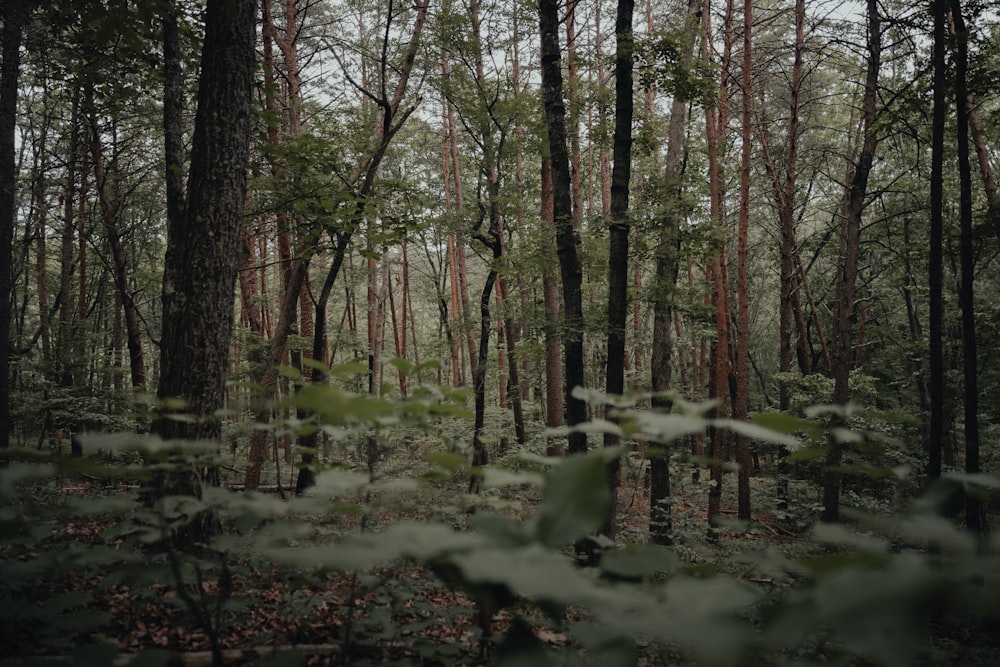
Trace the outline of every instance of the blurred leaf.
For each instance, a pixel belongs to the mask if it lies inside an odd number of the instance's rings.
[[[538,535],[542,542],[553,547],[560,547],[597,530],[604,522],[610,509],[610,495],[606,475],[606,460],[601,450],[585,454],[571,456],[547,473],[538,527]]]
[[[759,425],[754,423],[730,419],[713,419],[711,423],[717,427],[725,428],[748,438],[781,445],[790,448],[798,448],[801,444],[798,438]]]
[[[486,466],[482,470],[484,488],[498,487],[503,486],[519,486],[523,485],[538,486],[542,486],[544,482],[544,478],[541,474],[528,471],[522,472],[516,472],[505,469],[492,466]]]

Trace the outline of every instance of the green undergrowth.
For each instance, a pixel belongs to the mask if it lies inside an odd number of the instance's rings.
[[[643,459],[624,446],[553,460],[525,450],[481,470],[483,494],[467,496],[468,459],[450,425],[463,418],[462,398],[429,388],[404,401],[377,399],[331,388],[306,388],[295,401],[317,417],[288,427],[323,430],[332,437],[378,439],[393,429],[408,428],[426,444],[413,452],[408,467],[326,462],[308,494],[290,498],[201,484],[200,497],[170,496],[144,502],[143,485],[160,475],[202,471],[231,463],[213,443],[175,443],[133,434],[91,435],[84,448],[103,455],[75,460],[37,451],[10,451],[0,472],[0,643],[5,664],[39,664],[55,657],[86,664],[171,664],[181,649],[206,649],[215,663],[264,664],[734,665],[785,664],[900,665],[989,664],[1000,644],[998,544],[970,537],[952,517],[966,493],[994,494],[1000,484],[994,477],[950,474],[903,510],[852,510],[843,526],[814,523],[808,500],[749,524],[730,522],[710,541],[699,513],[707,491],[702,481],[683,481],[700,462],[675,455],[675,546],[649,545],[639,520],[615,542],[597,535],[611,504],[606,464],[617,456],[625,461],[623,491],[642,496]],[[815,422],[770,417],[753,424],[709,419],[705,407],[677,402],[672,414],[656,413],[622,402],[612,404],[614,421],[596,420],[580,428],[664,448],[716,426],[760,442],[806,452]],[[194,524],[216,527],[194,544],[177,541]],[[755,478],[761,498],[771,480]],[[585,563],[579,553],[600,554]]]

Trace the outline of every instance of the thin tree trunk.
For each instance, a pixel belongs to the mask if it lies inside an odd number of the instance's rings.
[[[733,419],[746,420],[748,416],[748,389],[749,381],[748,358],[748,340],[750,335],[749,316],[749,252],[748,248],[751,164],[751,131],[752,93],[751,87],[753,6],[752,0],[744,0],[743,10],[742,99],[742,129],[740,183],[740,198],[737,241],[737,323],[735,331],[736,349],[734,374],[735,384],[732,411]],[[736,434],[736,444],[738,469],[738,519],[748,522],[751,518],[750,479],[751,465],[748,438],[741,434]]]
[[[957,40],[957,52],[955,62],[955,87],[957,118],[957,154],[960,179],[960,252],[961,277],[959,294],[962,313],[964,432],[965,440],[965,472],[972,475],[980,473],[980,436],[978,406],[977,347],[974,300],[975,252],[973,233],[973,210],[969,139],[969,118],[967,73],[968,69],[968,35],[960,0],[952,0],[952,12]],[[986,522],[985,510],[982,500],[974,493],[966,493],[965,513],[966,527],[979,537],[985,536]]]
[[[0,66],[0,268],[0,357],[0,450],[8,449],[10,442],[11,421],[10,398],[10,340],[12,317],[11,303],[14,289],[13,262],[13,236],[16,218],[16,184],[15,139],[17,119],[18,82],[20,71],[20,48],[25,20],[33,8],[33,2],[6,2],[2,9],[3,29],[0,35],[2,55]]]
[[[682,176],[684,145],[686,140],[685,129],[689,104],[681,95],[675,95],[671,105],[667,139],[667,147],[662,170],[663,181],[669,189],[666,209],[659,221],[658,242],[656,246],[656,272],[652,288],[653,328],[653,342],[650,363],[650,379],[653,392],[652,407],[659,410],[669,410],[673,402],[663,393],[672,389],[674,337],[673,332],[675,314],[674,303],[679,267],[680,231],[683,218],[681,197],[683,193]],[[651,540],[655,543],[669,546],[672,542],[671,491],[669,471],[669,444],[661,443],[661,452],[650,457],[650,524]],[[688,0],[682,33],[687,38],[682,47],[683,58],[692,61],[698,27],[698,15],[702,9],[702,0]]]
[[[624,391],[626,326],[628,313],[629,195],[631,172],[632,126],[633,118],[633,27],[634,0],[618,0],[615,29],[616,37],[615,76],[616,81],[611,210],[608,276],[608,311],[606,391],[610,395],[622,395]],[[619,460],[616,456],[608,465],[608,475],[611,509],[604,526],[604,534],[614,537],[616,530]],[[604,436],[604,446],[617,446],[620,438],[610,433]]]
[[[561,340],[559,336],[559,318],[560,312],[557,282],[549,269],[547,263],[543,275],[543,294],[545,317],[546,360],[545,365],[546,391],[546,411],[545,420],[547,428],[555,428],[563,425],[564,421],[562,358]],[[547,159],[543,159],[541,167],[541,220],[546,223],[547,249],[549,253],[554,249],[553,190],[551,168],[551,162]],[[563,447],[550,440],[547,450],[548,455],[562,455]]]
[[[539,20],[542,48],[542,83],[553,188],[553,215],[563,292],[564,315],[563,322],[566,419],[571,428],[586,421],[586,403],[572,393],[584,384],[583,317],[582,308],[582,269],[578,254],[579,239],[574,230],[566,126],[566,108],[563,96],[558,2],[554,0],[539,0]],[[570,453],[584,452],[587,448],[586,433],[575,431],[569,435],[568,448]]]
[[[861,219],[866,197],[868,180],[878,139],[875,124],[881,49],[881,28],[877,0],[868,0],[868,63],[862,106],[862,145],[844,196],[837,277],[835,289],[833,345],[834,381],[834,403],[845,407],[850,397],[849,378],[853,357],[853,320],[855,316],[855,288],[859,263]],[[823,482],[823,521],[834,522],[839,521],[839,509],[841,474],[839,470],[843,454],[843,443],[831,434]]]
[[[934,0],[932,4],[933,18],[933,79],[932,156],[929,188],[930,192],[930,220],[928,277],[929,293],[928,297],[929,377],[928,381],[929,405],[927,476],[933,481],[941,476],[944,433],[944,410],[945,396],[943,330],[943,168],[946,103],[945,23],[949,0]]]
[[[706,108],[706,126],[709,178],[710,219],[721,230],[725,228],[722,213],[725,195],[721,161],[725,150],[725,130],[728,122],[729,100],[729,83],[733,29],[734,0],[727,0],[723,31],[724,45],[720,66],[721,74],[718,109]],[[711,342],[710,365],[709,398],[720,402],[714,411],[717,416],[726,414],[729,372],[729,321],[727,264],[725,241],[721,240],[716,256],[710,259],[707,269],[707,278],[711,287],[711,304],[715,312],[716,339]],[[713,462],[710,468],[712,483],[709,491],[708,520],[710,528],[716,527],[721,508],[722,467],[720,463],[726,456],[725,434],[724,430],[712,428],[710,432],[710,456]],[[711,35],[710,11],[706,0],[706,8],[703,14],[704,34],[706,41]],[[709,60],[707,40],[703,45],[703,59]]]
[[[117,158],[113,155],[110,166],[114,171],[109,180],[107,171],[96,112],[93,108],[93,90],[88,90],[88,106],[90,106],[91,150],[96,187],[106,233],[111,250],[112,270],[116,288],[122,302],[129,354],[132,386],[135,391],[146,391],[146,375],[138,310],[129,288],[127,260],[118,227],[117,220],[120,207],[120,201],[117,168]]]

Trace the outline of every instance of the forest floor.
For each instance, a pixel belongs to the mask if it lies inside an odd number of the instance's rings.
[[[98,633],[74,634],[71,629],[62,637],[62,646],[105,644],[119,654],[116,664],[180,664],[195,666],[212,664],[210,626],[228,664],[251,664],[269,655],[274,664],[363,664],[450,665],[481,664],[483,642],[475,605],[469,598],[448,588],[427,570],[407,565],[364,573],[327,573],[309,577],[249,560],[235,563],[224,578],[203,580],[194,595],[221,601],[214,619],[199,624],[171,586],[153,584],[143,591],[124,584],[110,584],[100,576],[79,577],[70,572],[35,591],[39,601],[80,592],[87,608],[107,615],[109,622]],[[779,515],[770,510],[774,479],[753,477],[754,500],[761,508],[750,525],[732,524],[713,539],[708,536],[704,483],[681,484],[672,503],[677,552],[681,561],[694,567],[708,566],[765,587],[772,585],[732,559],[732,555],[775,547],[788,555],[815,553],[820,547],[808,535],[812,519]],[[639,474],[624,474],[619,490],[619,530],[622,541],[637,541],[648,532],[648,493]],[[0,664],[20,664],[28,656],[53,653],[52,645],[39,645],[29,621],[13,619],[0,632]],[[98,519],[72,518],[46,541],[45,549],[70,551],[82,546],[107,543],[108,522]],[[95,496],[124,492],[126,487],[76,480],[49,487],[49,493]],[[572,640],[538,612],[524,612],[537,617],[536,636],[556,650]],[[401,520],[423,520],[427,514],[409,507],[369,517],[369,530]],[[441,499],[464,492],[464,483],[454,480],[434,485]],[[502,613],[491,619],[490,630],[498,637],[509,627],[510,615]],[[645,657],[641,664],[687,664],[661,653]],[[530,514],[539,501],[529,496],[523,504],[523,514]],[[1000,645],[995,637],[987,642],[992,651]],[[723,509],[724,517],[735,518],[735,510]]]

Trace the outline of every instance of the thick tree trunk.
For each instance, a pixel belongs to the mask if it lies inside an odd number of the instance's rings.
[[[247,179],[252,102],[251,95],[255,56],[254,44],[255,2],[230,3],[223,0],[208,0],[195,130],[186,212],[168,232],[163,291],[163,331],[161,339],[161,380],[157,396],[162,399],[179,399],[185,403],[181,411],[195,415],[195,421],[171,419],[166,415],[156,421],[154,430],[165,438],[218,440],[222,428],[215,413],[224,405],[234,301],[234,287],[239,268],[239,257]]]

